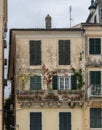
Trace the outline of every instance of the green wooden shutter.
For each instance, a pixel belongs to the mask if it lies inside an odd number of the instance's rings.
[[[90,84],[97,85],[101,85],[101,71],[90,71]]]
[[[30,65],[41,65],[41,41],[30,41]]]
[[[100,54],[101,52],[101,42],[100,38],[90,38],[89,41],[89,54]]]
[[[77,88],[77,81],[76,76],[72,75],[71,78],[71,88],[72,90],[76,90]]]
[[[69,112],[60,112],[59,115],[59,128],[60,126],[59,130],[71,130],[71,113]]]
[[[41,88],[41,76],[30,76],[30,89],[33,90],[40,90]]]
[[[70,41],[68,40],[59,40],[59,65],[70,65]]]
[[[30,114],[30,130],[42,130],[42,116],[41,112],[33,113],[32,111]]]
[[[52,81],[53,89],[53,90],[57,90],[58,88],[58,78],[55,74],[55,77],[54,75]]]
[[[101,108],[91,108],[90,111],[90,128],[102,128],[101,121]]]

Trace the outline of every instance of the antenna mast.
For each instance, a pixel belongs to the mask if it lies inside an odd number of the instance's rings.
[[[70,19],[69,18],[70,22],[70,27],[71,29],[71,25],[72,17],[71,15],[72,11],[72,6],[69,6],[69,7]]]

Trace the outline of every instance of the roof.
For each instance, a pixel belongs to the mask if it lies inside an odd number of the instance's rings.
[[[53,28],[49,29],[43,28],[14,28],[9,31],[84,31],[84,29],[78,28]]]

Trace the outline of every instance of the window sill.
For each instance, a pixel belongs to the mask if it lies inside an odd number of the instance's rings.
[[[88,130],[102,130],[102,128],[91,128]]]

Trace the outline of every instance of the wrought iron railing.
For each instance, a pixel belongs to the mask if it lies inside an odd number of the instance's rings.
[[[98,97],[102,97],[102,85],[98,84],[93,84],[89,86],[88,89],[87,94],[88,92],[88,97],[93,97],[91,96],[96,97],[94,96]]]

